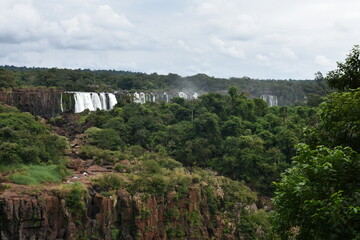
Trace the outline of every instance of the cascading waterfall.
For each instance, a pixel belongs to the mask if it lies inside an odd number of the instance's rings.
[[[142,92],[139,94],[140,98],[140,102],[141,104],[145,104],[146,102],[145,94]]]
[[[63,104],[63,93],[61,93],[60,100],[60,109],[62,113],[64,111]]]
[[[182,98],[187,99],[188,98],[186,93],[182,92],[178,92],[178,96]]]
[[[75,102],[74,113],[80,113],[87,109],[90,111],[103,110],[111,110],[117,103],[117,99],[114,93],[107,93],[103,92],[99,93],[93,92],[65,92],[72,95]],[[118,91],[117,95],[125,94],[132,97],[133,102],[143,104],[147,102],[152,102],[163,101],[168,103],[172,98],[178,96],[185,99],[198,99],[198,93],[194,92],[178,92],[166,93],[168,92],[160,93],[149,93],[144,92],[126,93],[119,93]],[[61,94],[61,111],[64,111],[63,102],[63,97]]]
[[[93,104],[94,110],[98,109],[102,110],[103,108],[103,104],[102,104],[100,99],[99,94],[95,93],[91,93],[91,99]]]
[[[260,97],[270,105],[268,106],[278,106],[278,103],[277,96],[273,95],[269,95],[265,94]]]
[[[137,92],[133,93],[124,93],[132,96],[133,102],[143,104],[147,102],[155,102],[160,101],[167,102],[167,103],[174,97],[180,97],[186,99],[197,99],[199,95],[198,93],[194,92],[176,92],[168,93],[166,92],[162,93]]]
[[[117,104],[117,100],[114,94],[112,93],[105,93],[85,92],[71,92],[74,94],[75,106],[75,110],[74,108],[75,113],[80,113],[87,109],[90,111],[94,111],[98,109],[101,110],[111,110]]]
[[[108,93],[109,101],[109,105],[108,110],[109,110],[113,109],[116,104],[117,104],[117,100],[115,95],[112,93]],[[104,110],[106,110],[105,108]]]
[[[136,92],[135,92],[133,96],[133,101],[136,103],[141,103],[140,95]]]
[[[107,101],[106,95],[107,94],[103,93],[98,94],[100,95],[101,106],[103,110],[108,110],[107,107],[107,103],[106,105]]]

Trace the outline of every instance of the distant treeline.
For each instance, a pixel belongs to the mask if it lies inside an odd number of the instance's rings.
[[[259,97],[264,94],[277,95],[279,105],[290,105],[296,103],[302,104],[305,101],[318,102],[320,96],[326,95],[321,85],[324,80],[319,78],[318,81],[310,80],[264,80],[252,79],[248,77],[234,78],[227,79],[211,77],[204,74],[199,74],[192,76],[184,77],[171,73],[167,75],[151,74],[136,72],[108,70],[99,70],[79,69],[75,70],[52,68],[33,68],[9,66],[0,66],[0,87],[54,87],[65,90],[78,91],[106,91],[127,90],[156,91],[184,91],[188,90],[200,92],[213,92],[226,93],[228,88],[235,85],[242,92],[247,92],[252,96]]]

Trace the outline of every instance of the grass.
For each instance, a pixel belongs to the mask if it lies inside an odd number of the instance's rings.
[[[15,184],[28,185],[38,185],[44,183],[60,183],[64,177],[70,174],[66,167],[62,165],[18,165],[16,166],[12,166],[4,167],[0,168],[1,169],[5,169],[10,170],[14,172],[7,177]]]

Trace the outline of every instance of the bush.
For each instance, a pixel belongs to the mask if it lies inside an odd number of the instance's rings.
[[[67,146],[67,142],[65,138],[54,135],[50,135],[45,125],[42,124],[36,121],[34,116],[28,113],[19,113],[11,111],[13,112],[4,112],[0,113],[0,164],[19,164],[24,163],[28,164],[49,163],[53,163],[57,164],[63,162],[63,151]],[[5,108],[0,105],[1,111],[6,111],[7,108]]]
[[[108,150],[101,149],[97,147],[89,145],[83,145],[80,149],[80,151],[79,156],[84,159],[94,159],[97,164],[104,164],[108,163],[112,164],[119,160],[117,156],[117,153],[112,151]]]
[[[115,150],[119,150],[124,148],[125,144],[120,137],[117,132],[113,129],[100,129],[90,128],[87,132],[90,138],[89,143],[103,149]]]
[[[117,172],[124,173],[130,173],[132,171],[133,167],[125,164],[117,164],[115,165],[115,169]]]
[[[125,184],[124,180],[117,175],[115,174],[110,174],[108,175],[102,175],[95,179],[93,179],[93,183],[95,188],[101,192],[106,191],[118,190],[120,187],[125,185]]]
[[[65,205],[69,211],[70,215],[74,217],[80,217],[84,215],[86,211],[85,199],[87,196],[87,189],[83,184],[79,183],[74,183],[70,185],[69,185],[64,189],[65,193]]]

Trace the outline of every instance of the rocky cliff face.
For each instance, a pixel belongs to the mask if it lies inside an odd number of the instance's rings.
[[[174,193],[170,193],[165,197],[158,198],[150,197],[145,198],[140,195],[131,196],[124,189],[109,197],[102,196],[89,189],[89,196],[85,199],[86,211],[84,215],[73,215],[65,202],[64,196],[57,189],[26,189],[13,191],[20,186],[12,186],[12,190],[7,190],[0,196],[0,233],[1,239],[6,240],[14,239],[18,240],[33,239],[43,240],[62,239],[140,239],[144,240],[161,239],[235,239],[232,235],[226,233],[225,229],[230,229],[232,223],[227,223],[219,216],[212,215],[200,188],[189,188],[189,195],[177,200]]]
[[[58,116],[61,112],[61,92],[56,90],[48,89],[13,89],[15,90],[4,91],[0,91],[0,102],[16,107],[20,110],[24,112],[29,112],[34,115],[39,115],[48,118]]]

